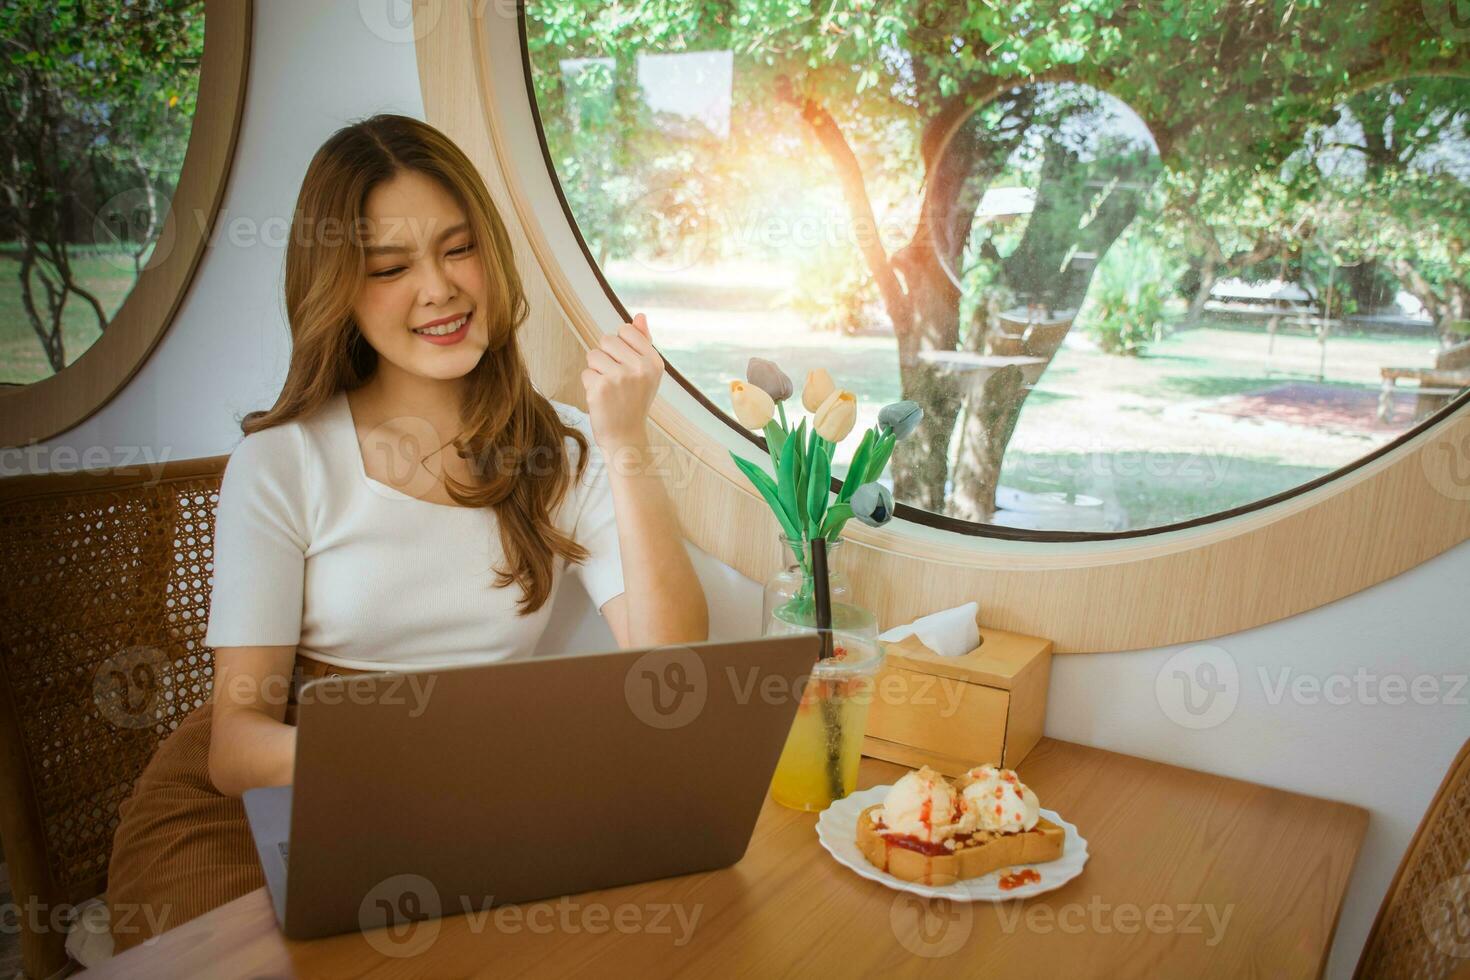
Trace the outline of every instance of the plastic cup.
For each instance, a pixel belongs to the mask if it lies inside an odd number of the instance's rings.
[[[884,657],[872,612],[857,606],[834,604],[832,611],[833,626],[826,631],[809,622],[810,615],[780,608],[774,612],[766,635],[788,635],[804,633],[830,633],[833,657],[814,661],[803,687],[801,700],[772,779],[771,797],[784,806],[807,811],[820,810],[855,791],[862,743],[875,686],[875,677]]]

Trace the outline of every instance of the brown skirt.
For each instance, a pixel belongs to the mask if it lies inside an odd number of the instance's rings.
[[[115,952],[119,953],[265,885],[241,798],[220,793],[209,779],[208,764],[213,698],[195,710],[161,743],[119,811],[120,823],[115,833],[108,871],[107,899]],[[304,679],[334,673],[349,675],[359,671],[328,666],[298,656],[295,672]],[[293,724],[295,685],[285,719]]]

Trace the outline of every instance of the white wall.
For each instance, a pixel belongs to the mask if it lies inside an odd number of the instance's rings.
[[[1214,641],[1203,654],[1238,672],[1238,704],[1211,728],[1190,729],[1171,720],[1166,707],[1190,721],[1168,694],[1178,663],[1169,663],[1163,699],[1154,683],[1178,648],[1058,657],[1053,669],[1047,735],[1361,805],[1372,815],[1339,928],[1328,976],[1347,978],[1390,877],[1451,757],[1470,733],[1470,712],[1461,704],[1371,704],[1355,696],[1347,703],[1270,697],[1282,669],[1326,681],[1333,674],[1448,678],[1470,670],[1466,584],[1470,582],[1469,542],[1400,577],[1316,611]],[[102,413],[43,445],[31,471],[74,468],[75,464],[48,465],[52,449],[103,446],[120,454],[138,447],[159,460],[227,453],[239,439],[238,415],[271,404],[284,376],[290,344],[282,307],[283,234],[302,175],[314,149],[340,124],[383,110],[424,117],[411,38],[383,23],[370,30],[358,11],[377,4],[258,1],[252,69],[239,151],[216,240],[176,321],[138,376]],[[760,586],[691,547],[705,591],[713,598],[712,631],[716,639],[758,634]],[[583,594],[569,589],[558,598],[568,612],[543,639],[542,650],[611,647],[611,637]]]
[[[1053,665],[1046,735],[1307,794],[1351,802],[1369,810],[1369,829],[1345,901],[1327,977],[1349,977],[1386,889],[1410,839],[1456,752],[1470,735],[1470,617],[1466,587],[1470,584],[1470,541],[1389,581],[1301,615],[1204,643],[1137,652],[1060,656]],[[1193,678],[1203,662],[1213,665],[1219,678],[1235,666],[1237,701],[1230,712],[1228,689],[1208,712],[1195,718],[1184,709],[1176,669]],[[1202,708],[1204,690],[1194,685],[1189,693]],[[1184,728],[1175,717],[1211,727]]]

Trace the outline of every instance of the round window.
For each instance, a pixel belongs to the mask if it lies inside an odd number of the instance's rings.
[[[1390,22],[1372,1],[1299,6],[1280,18],[1258,6],[1219,2],[1102,15],[1085,5],[964,2],[875,9],[854,0],[796,16],[786,5],[665,5],[637,18],[591,17],[573,0],[532,0],[521,21],[528,72],[548,160],[589,258],[624,309],[647,312],[658,346],[681,381],[732,416],[727,387],[754,355],[774,361],[797,382],[818,367],[858,398],[860,432],[885,404],[907,398],[925,409],[919,431],[899,443],[887,479],[904,515],[975,533],[1123,535],[1217,518],[1292,494],[1363,462],[1466,396],[1470,373],[1470,95],[1462,33],[1432,21]],[[840,479],[853,447],[838,445],[834,476]]]

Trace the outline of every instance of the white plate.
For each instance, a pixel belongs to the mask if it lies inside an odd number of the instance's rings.
[[[857,818],[866,807],[883,802],[890,787],[885,785],[862,790],[833,803],[820,813],[817,823],[817,834],[822,845],[839,862],[864,877],[892,888],[931,898],[948,898],[958,901],[1000,901],[1037,895],[1057,888],[1080,875],[1088,858],[1087,843],[1074,826],[1053,811],[1041,808],[1040,814],[1065,830],[1063,855],[1054,861],[1029,865],[1011,865],[985,875],[945,885],[928,885],[904,880],[877,868],[864,857],[856,843]],[[999,887],[1000,872],[1017,867],[1032,867],[1041,874],[1041,880],[1003,891]]]

